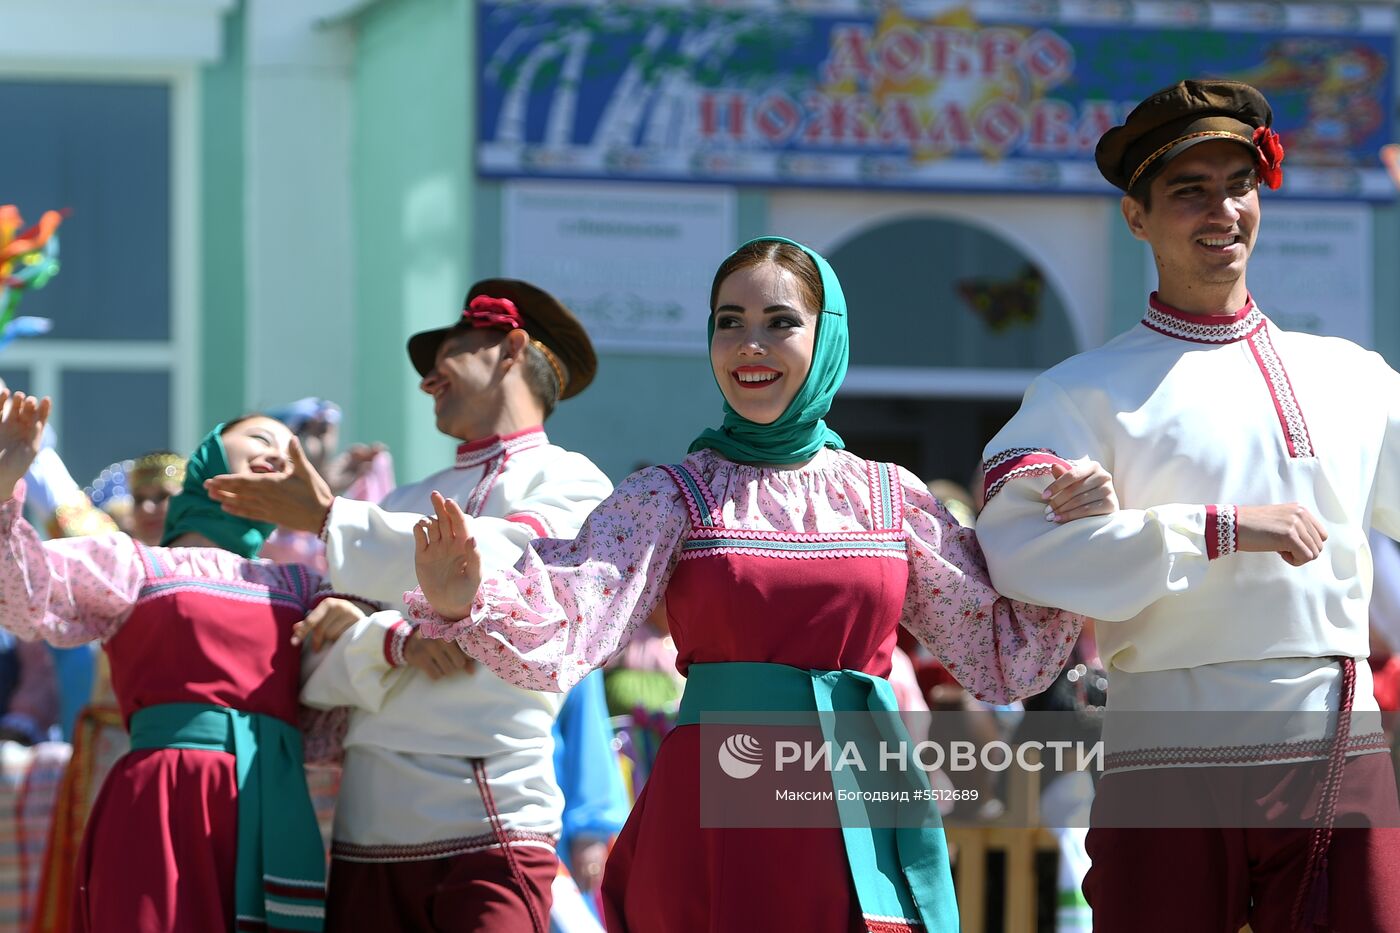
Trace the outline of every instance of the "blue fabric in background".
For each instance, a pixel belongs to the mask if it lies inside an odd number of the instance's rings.
[[[595,670],[578,683],[566,696],[553,730],[555,743],[554,767],[565,801],[559,850],[560,858],[570,870],[570,843],[580,837],[608,841],[623,827],[631,807],[623,782],[621,771],[612,744],[613,734],[604,693],[602,670]]]
[[[94,643],[70,648],[48,647],[53,658],[59,695],[59,722],[64,740],[71,742],[76,718],[81,709],[90,702],[96,669],[95,651],[100,649]]]

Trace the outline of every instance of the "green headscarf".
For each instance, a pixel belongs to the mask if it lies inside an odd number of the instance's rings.
[[[706,430],[691,443],[689,450],[714,449],[732,461],[746,463],[789,464],[808,460],[824,447],[844,448],[844,441],[822,421],[846,375],[849,354],[846,304],[841,286],[835,273],[823,257],[803,244],[779,236],[762,236],[746,242],[739,249],[757,242],[787,243],[800,249],[813,260],[820,274],[824,295],[824,306],[819,315],[811,368],[804,382],[781,416],[771,424],[759,424],[742,417],[725,400],[723,424],[719,429]],[[715,315],[711,313],[708,325],[708,336],[712,342],[715,328]]]
[[[221,434],[225,424],[219,424],[207,435],[189,458],[181,492],[170,500],[161,546],[166,546],[181,535],[190,532],[201,534],[222,548],[247,558],[255,558],[265,540],[275,528],[274,524],[255,521],[231,515],[210,499],[203,485],[205,480],[230,472]]]

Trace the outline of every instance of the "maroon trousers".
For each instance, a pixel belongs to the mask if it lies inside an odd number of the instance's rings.
[[[371,930],[381,933],[548,933],[553,881],[559,868],[556,853],[537,846],[514,846],[507,849],[498,847],[445,858],[386,863],[362,863],[333,858],[328,887],[326,933],[348,933]]]
[[[1306,824],[1315,810],[1327,762],[1220,768],[1170,768],[1107,774],[1098,787],[1086,846],[1093,864],[1082,885],[1093,912],[1095,933],[1236,933],[1247,922],[1255,933],[1290,933],[1326,930],[1338,933],[1393,933],[1400,930],[1400,809],[1389,755],[1367,754],[1347,759],[1321,883],[1304,893],[1319,900],[1308,916],[1317,924],[1295,925],[1300,889],[1313,833]],[[1144,800],[1152,813],[1151,828],[1133,828],[1134,816],[1143,813]],[[1181,822],[1161,818],[1164,806],[1181,813]],[[1188,807],[1194,805],[1197,819],[1187,816]]]

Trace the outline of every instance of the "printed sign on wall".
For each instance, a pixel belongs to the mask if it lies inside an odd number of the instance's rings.
[[[1289,156],[1285,196],[1393,199],[1377,152],[1392,139],[1392,74],[1397,14],[1393,7],[1353,4],[1127,2],[1123,0],[974,0],[958,3],[927,0],[883,7],[854,0],[755,0],[708,4],[590,0],[498,2],[479,3],[478,170],[485,176],[645,179],[746,184],[1019,191],[1108,192],[1091,158],[1097,138],[1146,95],[1185,77],[1210,76],[1248,81],[1269,96]]]
[[[543,284],[577,314],[599,349],[653,351],[704,352],[709,293],[715,268],[735,245],[735,197],[731,190],[720,188],[544,182],[518,182],[504,186],[502,274]]]
[[[1248,279],[1251,292],[1263,311],[1283,329],[1343,337],[1365,346],[1373,346],[1373,251],[1371,212],[1362,204],[1266,204],[1262,213],[1259,238],[1250,259]]]

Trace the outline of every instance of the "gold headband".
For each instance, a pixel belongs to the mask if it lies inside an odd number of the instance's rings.
[[[551,367],[555,375],[559,394],[563,393],[565,386],[565,382],[560,362],[551,350],[538,340],[531,338],[529,343],[542,353]]]
[[[1146,168],[1167,152],[1181,143],[1189,140],[1207,137],[1228,139],[1252,145],[1252,141],[1232,132],[1216,130],[1193,133],[1174,139],[1151,154],[1140,164],[1131,177],[1126,190],[1131,190]]]
[[[132,486],[147,482],[170,480],[181,484],[185,478],[186,464],[185,458],[173,453],[155,453],[143,456],[135,460],[127,472],[128,482]]]

